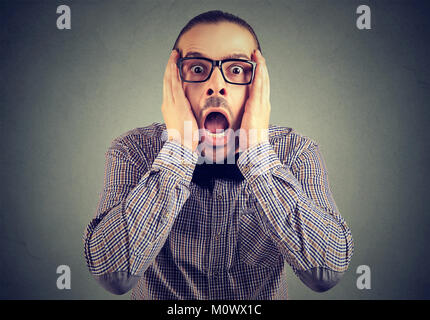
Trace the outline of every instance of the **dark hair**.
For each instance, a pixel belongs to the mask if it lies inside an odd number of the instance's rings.
[[[261,48],[257,37],[252,27],[244,20],[232,14],[218,10],[212,10],[214,11],[209,11],[196,16],[189,21],[181,31],[178,36],[173,47],[173,50],[178,50],[178,44],[180,39],[182,35],[193,27],[199,24],[215,24],[221,22],[230,22],[243,27],[251,33],[257,43],[257,47],[261,52]]]

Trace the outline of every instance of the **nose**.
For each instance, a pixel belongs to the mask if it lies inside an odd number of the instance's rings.
[[[207,96],[215,95],[219,94],[222,95],[226,95],[226,84],[221,72],[220,68],[215,66],[214,68],[211,76],[207,83],[207,90],[206,92]]]

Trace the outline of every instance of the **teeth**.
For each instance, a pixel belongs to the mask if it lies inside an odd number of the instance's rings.
[[[209,136],[216,137],[220,137],[225,136],[225,131],[216,133],[212,133],[208,130],[206,130],[206,131]]]

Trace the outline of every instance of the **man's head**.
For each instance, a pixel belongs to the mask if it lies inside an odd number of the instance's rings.
[[[231,58],[237,58],[251,61],[254,50],[261,49],[258,40],[252,28],[243,20],[230,14],[219,11],[209,11],[194,18],[182,29],[173,47],[179,52],[181,58],[190,57],[201,57],[213,60],[223,60]],[[240,85],[227,82],[229,69],[235,74],[244,72],[233,63],[229,65],[228,70],[223,67],[225,79],[222,74],[220,68],[214,67],[212,73],[207,81],[195,83],[183,82],[183,87],[185,94],[189,101],[201,132],[207,132],[202,129],[215,133],[217,129],[230,129],[235,132],[240,128],[245,104],[249,94],[249,85]],[[202,134],[203,155],[215,159],[211,154],[216,150],[226,155],[227,137],[219,137]],[[196,73],[203,72],[202,66],[187,65]]]

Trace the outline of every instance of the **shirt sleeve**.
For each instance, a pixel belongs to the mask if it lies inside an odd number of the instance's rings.
[[[122,294],[128,291],[135,285],[142,274],[154,260],[164,244],[176,217],[190,194],[189,186],[198,156],[175,141],[166,141],[162,148],[149,169],[137,166],[133,156],[127,148],[116,141],[106,153],[105,176],[103,192],[100,199],[96,216],[88,225],[84,235],[84,249],[86,261],[90,271],[103,287],[115,294]]]
[[[237,164],[245,178],[249,182],[250,188],[257,201],[257,211],[271,236],[286,260],[291,266],[296,275],[309,287],[314,290],[320,292],[328,290],[336,284],[347,269],[352,255],[354,246],[350,230],[345,221],[339,213],[330,190],[325,165],[317,144],[309,140],[299,153],[291,169],[282,163],[269,142],[263,142],[244,151],[240,156]]]

